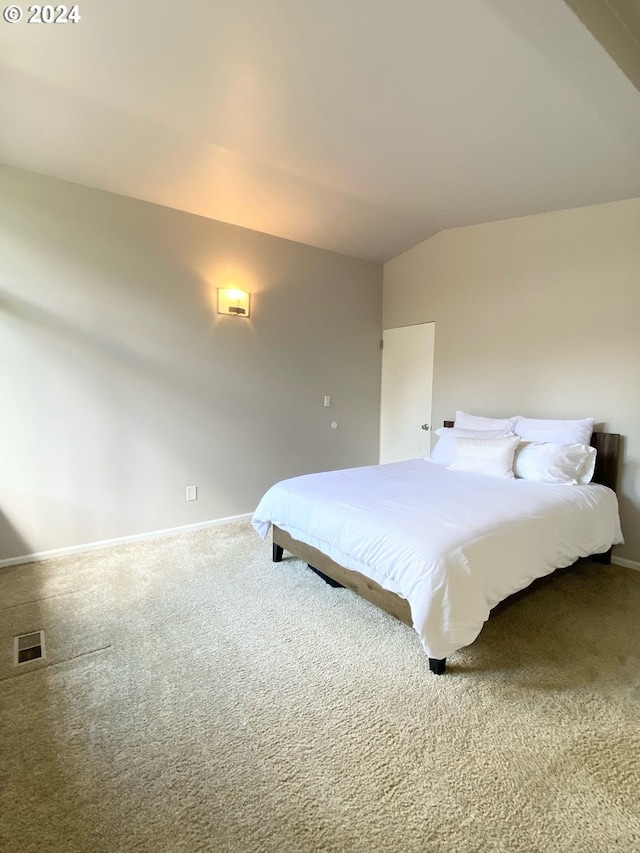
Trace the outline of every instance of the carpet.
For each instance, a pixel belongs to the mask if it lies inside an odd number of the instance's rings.
[[[324,851],[356,853],[607,853],[638,850],[639,662],[640,572],[586,562],[492,616],[475,643],[450,658],[446,676],[432,676],[415,632],[346,590],[330,588],[293,557],[273,565],[270,549],[245,522],[0,570],[2,741],[0,834],[4,853],[309,853]],[[12,667],[12,636],[42,628],[46,631],[47,660]]]

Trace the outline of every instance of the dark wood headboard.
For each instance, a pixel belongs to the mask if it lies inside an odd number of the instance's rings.
[[[618,467],[620,448],[620,434],[601,432],[593,432],[590,444],[597,450],[595,473],[594,471],[593,482],[604,485],[615,491],[617,487]],[[447,420],[443,422],[444,427],[454,427],[454,421]]]
[[[591,440],[591,446],[595,447],[597,451],[596,464],[593,482],[607,486],[616,492],[618,475],[618,465],[620,449],[620,434],[600,432],[593,432]]]

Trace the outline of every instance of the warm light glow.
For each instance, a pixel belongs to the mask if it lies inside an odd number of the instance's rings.
[[[218,313],[231,315],[248,317],[250,312],[250,296],[248,292],[233,288],[218,288]]]

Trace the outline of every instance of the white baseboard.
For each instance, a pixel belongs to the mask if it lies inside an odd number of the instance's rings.
[[[155,531],[127,536],[46,551],[32,553],[16,557],[0,560],[0,568],[9,566],[42,561],[47,559],[111,547],[169,536],[200,529],[222,525],[233,522],[252,518],[252,512],[238,515]]]
[[[252,512],[233,516],[139,534],[105,540],[41,552],[37,552],[15,557],[0,560],[0,568],[4,567],[41,561],[52,558],[90,551],[125,544],[155,539],[187,532],[226,524],[242,520],[249,520],[252,516]],[[613,555],[610,561],[614,564],[640,571],[640,562],[631,560]]]
[[[627,559],[626,558],[618,557],[614,555],[611,560],[612,563],[618,565],[640,571],[640,562]]]

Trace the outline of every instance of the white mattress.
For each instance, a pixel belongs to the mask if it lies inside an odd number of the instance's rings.
[[[622,541],[617,500],[613,491],[601,485],[569,486],[497,478],[454,471],[425,460],[411,461],[307,475],[282,481],[268,490],[257,507],[251,523],[264,539],[272,523],[322,552],[342,566],[360,572],[410,602],[413,625],[428,656],[441,659],[475,640],[494,605],[536,578],[573,563],[577,558],[603,552]]]

